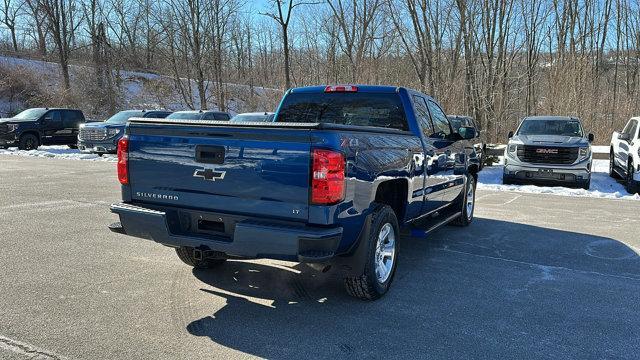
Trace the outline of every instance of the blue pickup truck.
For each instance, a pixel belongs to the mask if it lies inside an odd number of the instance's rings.
[[[199,120],[131,119],[118,146],[118,177],[122,187],[122,202],[111,205],[111,211],[119,215],[120,221],[109,226],[114,232],[151,240],[176,249],[178,257],[189,266],[204,268],[218,266],[227,259],[270,258],[308,263],[319,269],[340,271],[349,295],[368,300],[377,299],[388,291],[396,269],[401,229],[431,231],[450,222],[466,227],[473,219],[478,158],[469,140],[476,137],[474,128],[453,129],[440,105],[431,97],[402,87],[345,85],[295,88],[286,93],[277,110],[273,122],[232,122]]]

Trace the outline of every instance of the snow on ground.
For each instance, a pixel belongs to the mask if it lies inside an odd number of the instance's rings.
[[[601,145],[595,146],[593,145],[591,146],[593,154],[594,153],[601,153],[608,154],[610,149],[610,146],[608,145]]]
[[[7,149],[0,149],[0,155],[12,155],[32,157],[58,158],[63,159],[96,161],[117,162],[117,155],[107,154],[101,157],[96,154],[81,153],[78,149],[70,149],[69,147],[62,145],[55,145],[53,146],[41,146],[36,150],[19,150],[14,147]]]
[[[592,173],[591,186],[589,190],[569,188],[557,186],[515,185],[503,185],[502,181],[503,165],[497,165],[484,168],[479,174],[478,189],[498,191],[511,191],[527,193],[554,194],[555,195],[606,198],[619,199],[640,200],[640,195],[636,194],[632,195],[626,192],[625,187],[609,176],[608,172],[609,160],[594,160]]]

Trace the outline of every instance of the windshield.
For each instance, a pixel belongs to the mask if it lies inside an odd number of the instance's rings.
[[[524,120],[517,133],[519,135],[554,135],[563,136],[582,137],[582,131],[580,123],[578,120],[550,120]]]
[[[271,114],[238,114],[231,119],[232,122],[268,122],[272,120],[273,115]]]
[[[166,117],[168,118],[166,119],[172,119],[191,120],[197,120],[201,118],[202,114],[202,113],[198,112],[188,111],[178,111],[180,112],[175,112]]]
[[[32,108],[34,109],[29,109],[25,110],[14,116],[15,119],[36,119],[41,117],[47,110],[48,109],[36,108]]]
[[[125,124],[130,118],[135,117],[139,117],[143,116],[144,112],[140,111],[130,110],[128,111],[122,111],[117,113],[111,117],[107,120],[106,119],[106,123],[111,124]]]
[[[292,93],[286,97],[279,111],[276,121],[281,122],[316,123],[325,123],[362,126],[370,126],[408,130],[408,126],[398,93]]]

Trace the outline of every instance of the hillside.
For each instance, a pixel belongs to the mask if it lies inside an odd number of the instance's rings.
[[[70,65],[70,74],[72,82],[72,94],[66,94],[62,92],[60,71],[57,63],[38,60],[25,59],[0,55],[0,116],[7,116],[27,107],[40,106],[76,106],[83,110],[87,116],[99,119],[110,115],[100,108],[91,94],[92,87],[95,87],[92,68],[88,66]],[[167,76],[136,71],[119,71],[114,74],[118,89],[117,110],[162,108],[173,110],[185,110],[189,108],[174,85],[174,79]],[[257,87],[251,89],[248,85],[226,84],[226,110],[233,114],[250,111],[272,111],[282,94],[282,90]],[[192,81],[193,104],[195,108],[200,107],[194,82]],[[208,93],[209,108],[218,109],[219,107],[214,97]],[[212,83],[209,89],[213,88]]]

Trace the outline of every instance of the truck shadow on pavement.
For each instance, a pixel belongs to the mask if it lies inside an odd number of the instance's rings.
[[[190,334],[209,338],[216,343],[249,354],[265,358],[332,357],[417,358],[520,358],[543,357],[559,358],[626,357],[640,350],[640,294],[640,257],[636,250],[619,241],[602,237],[501,221],[478,218],[468,229],[446,227],[424,239],[403,238],[397,272],[391,291],[383,298],[374,302],[364,302],[351,298],[344,293],[341,280],[330,273],[322,274],[300,263],[292,267],[265,265],[253,262],[230,261],[218,269],[193,272],[204,285],[201,291],[226,299],[226,305],[207,316],[193,321],[185,327]]]

